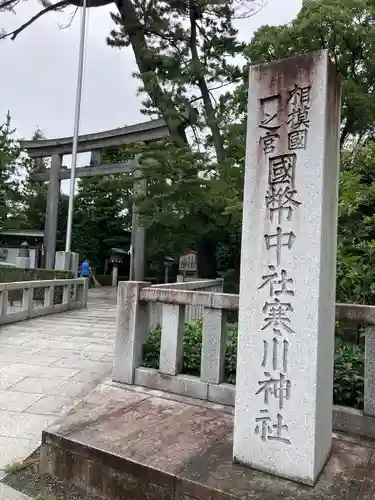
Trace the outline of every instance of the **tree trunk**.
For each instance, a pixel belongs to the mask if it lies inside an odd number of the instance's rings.
[[[198,277],[201,278],[213,279],[217,277],[216,244],[209,238],[203,237],[197,241],[197,269]]]
[[[121,16],[126,32],[129,36],[130,41],[144,86],[146,91],[166,122],[173,140],[179,143],[187,143],[187,138],[185,133],[183,120],[178,116],[177,111],[174,107],[172,102],[164,92],[159,83],[155,72],[156,68],[150,53],[144,32],[144,28],[138,20],[137,13],[131,0],[116,0],[116,4]]]
[[[194,7],[190,1],[189,11],[190,9],[190,26],[191,34],[190,41],[193,66],[197,83],[202,95],[202,99],[207,119],[207,124],[211,131],[214,146],[218,162],[223,162],[225,158],[225,154],[222,137],[218,126],[207,83],[205,79],[203,70],[197,48],[197,37],[196,14]]]

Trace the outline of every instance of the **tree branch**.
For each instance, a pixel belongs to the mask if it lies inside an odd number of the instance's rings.
[[[32,24],[45,14],[51,11],[55,11],[60,8],[68,6],[71,3],[70,0],[61,0],[55,4],[49,6],[42,10],[28,21],[12,32],[1,35],[0,39],[3,39],[9,37],[13,40],[23,31]]]
[[[215,111],[212,103],[209,89],[203,73],[203,68],[199,56],[197,45],[198,42],[197,37],[197,23],[194,1],[195,0],[190,0],[189,6],[190,22],[190,47],[192,58],[192,62],[194,77],[202,95],[203,104],[205,109],[208,125],[211,130],[213,142],[218,162],[224,161],[225,157],[225,153],[223,145],[223,141],[220,132],[215,115]]]
[[[0,10],[1,10],[9,8],[12,10],[15,5],[17,4],[19,0],[6,0],[1,3],[0,4]]]
[[[48,6],[42,10],[28,21],[12,32],[0,35],[0,40],[10,37],[12,41],[23,31],[32,24],[45,14],[52,11],[57,11],[69,5],[76,7],[81,7],[81,0],[61,0],[56,3]],[[114,0],[88,0],[87,5],[88,8],[93,7],[98,7],[114,3]],[[0,5],[2,9],[4,5],[8,6],[15,2],[13,0],[5,0],[5,2]]]
[[[71,26],[76,14],[77,14],[78,8],[77,6],[74,11],[71,15],[70,19],[67,24],[63,25],[60,25],[59,23],[59,28],[62,29],[66,29],[70,27]]]

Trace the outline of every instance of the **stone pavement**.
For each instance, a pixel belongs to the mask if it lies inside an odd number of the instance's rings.
[[[87,309],[52,315],[0,327],[0,479],[6,465],[27,457],[40,443],[42,430],[50,424],[67,408],[73,405],[111,372],[114,345],[116,313],[116,291],[112,289],[98,289],[90,290]],[[11,492],[3,490],[0,484],[0,500],[23,497],[11,496]]]

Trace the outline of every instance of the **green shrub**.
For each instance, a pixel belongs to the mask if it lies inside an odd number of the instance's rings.
[[[45,269],[24,269],[16,267],[10,266],[6,266],[0,265],[0,282],[4,283],[5,282],[31,281],[40,280],[67,279],[74,277],[72,271],[64,271]]]
[[[6,266],[0,265],[0,283],[26,281],[30,281],[62,279],[69,279],[75,277],[71,271],[64,271],[45,269],[26,269],[10,266]],[[22,299],[22,290],[14,290],[9,292],[8,297],[10,301],[18,301]],[[54,294],[54,304],[62,303],[62,287],[56,287]],[[40,301],[44,301],[44,288],[36,288],[34,291],[34,300]]]
[[[363,346],[343,341],[339,338],[335,349],[334,380],[333,400],[335,404],[363,409],[364,371],[364,351]],[[202,322],[198,320],[197,324],[185,324],[184,337],[183,364],[182,373],[192,375],[199,376],[200,370],[202,335]],[[225,359],[225,381],[234,384],[236,379],[237,333],[237,323],[229,323],[228,328],[228,335]],[[160,341],[161,337],[161,328],[157,327],[149,333],[148,341],[143,346],[143,366],[159,369]]]
[[[335,349],[334,368],[334,382],[333,399],[336,404],[363,409],[364,381],[364,350],[363,346],[354,344],[337,339],[337,344]]]

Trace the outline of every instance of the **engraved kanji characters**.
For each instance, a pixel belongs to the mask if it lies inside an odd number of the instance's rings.
[[[281,225],[284,213],[288,221],[291,221],[294,209],[298,207],[301,203],[295,199],[295,195],[297,194],[297,190],[290,189],[287,185],[287,187],[278,189],[272,188],[267,191],[266,198],[266,204],[269,210],[269,214],[271,222],[275,221],[274,220],[274,215],[277,214],[277,223]]]
[[[261,289],[267,285],[269,285],[269,296],[271,297],[274,295],[278,296],[284,294],[294,296],[294,291],[287,288],[293,283],[293,279],[287,277],[287,270],[282,269],[280,274],[276,271],[276,267],[270,264],[268,267],[270,273],[262,276],[263,283],[258,288]]]
[[[309,116],[309,112],[311,107],[310,102],[310,96],[311,86],[301,87],[295,84],[295,87],[289,92],[288,103],[291,107],[288,117],[286,121],[290,128],[288,135],[288,149],[291,150],[305,149],[307,145],[307,136],[310,123]]]
[[[307,130],[294,130],[288,133],[288,150],[306,149],[307,143]]]
[[[263,356],[261,362],[263,376],[259,377],[257,390],[254,395],[262,397],[264,405],[271,407],[262,409],[255,422],[255,433],[263,441],[277,441],[287,444],[291,444],[288,425],[284,424],[281,411],[291,397],[292,383],[287,376],[290,338],[295,332],[292,325],[292,320],[294,308],[292,303],[295,295],[294,281],[281,263],[286,258],[285,251],[292,250],[296,237],[291,225],[294,213],[300,206],[296,184],[297,150],[307,148],[307,136],[310,125],[309,113],[311,108],[311,86],[294,85],[284,100],[283,109],[280,109],[281,96],[277,95],[261,100],[261,120],[258,128],[265,131],[260,139],[268,164],[268,186],[265,195],[265,204],[271,228],[264,236],[265,249],[270,260],[267,271],[261,277],[261,282],[258,286],[259,291],[265,290],[268,296],[262,308],[263,322],[261,329],[265,336],[263,340]],[[272,416],[271,409],[275,399],[280,411]],[[287,142],[288,150],[281,153],[275,148]]]
[[[259,390],[256,393],[256,395],[263,393],[264,395],[264,403],[265,405],[269,403],[269,396],[272,396],[279,401],[279,410],[283,409],[284,403],[284,399],[289,399],[290,395],[291,383],[282,372],[276,378],[272,376],[270,372],[264,372],[266,379],[258,382],[260,386]]]
[[[272,340],[272,356],[269,356],[270,352],[270,342],[266,340],[263,340],[263,358],[261,366],[264,368],[267,368],[272,360],[272,369],[276,370],[280,367],[284,373],[287,372],[289,342],[285,339],[281,342],[276,336]]]
[[[293,212],[301,203],[295,197],[297,193],[295,186],[295,177],[296,157],[295,153],[289,154],[276,156],[269,159],[269,170],[268,174],[269,180],[269,186],[266,195],[266,205],[269,211],[270,220],[273,222],[275,214],[277,215],[277,221],[280,225],[285,214],[287,220],[291,220]]]
[[[265,324],[262,328],[262,330],[267,330],[268,328],[272,328],[274,334],[282,335],[281,328],[285,331],[289,333],[294,333],[294,330],[289,326],[291,321],[288,315],[289,312],[293,312],[293,308],[292,303],[282,302],[277,298],[275,298],[274,302],[266,302],[264,306],[262,311],[265,316],[264,320]]]
[[[278,267],[281,262],[281,251],[283,247],[287,247],[290,250],[292,247],[295,239],[295,235],[292,231],[286,232],[282,231],[281,227],[277,227],[275,234],[268,235],[264,235],[266,248],[267,250],[276,249],[276,260]]]
[[[282,415],[278,413],[276,419],[276,424],[271,423],[272,419],[268,414],[268,410],[260,410],[261,416],[256,418],[256,422],[257,424],[254,431],[256,435],[259,435],[262,441],[279,441],[290,445],[291,443],[289,438],[285,437],[285,433],[288,432],[288,425],[283,424],[283,419]]]
[[[296,153],[286,154],[276,156],[269,159],[269,171],[268,178],[270,187],[274,187],[279,185],[288,186],[292,189],[294,189],[295,174],[296,160]]]
[[[279,130],[281,126],[278,119],[278,111],[280,99],[280,95],[276,95],[261,100],[260,103],[261,110],[263,117],[260,122],[259,126],[265,134],[260,137],[260,142],[263,146],[263,150],[266,155],[272,153],[276,147],[276,143],[279,138]]]

